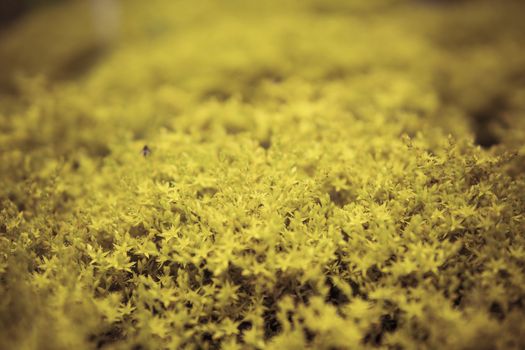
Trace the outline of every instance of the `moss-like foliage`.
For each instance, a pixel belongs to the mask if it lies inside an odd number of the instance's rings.
[[[120,34],[101,44],[72,19],[85,10],[86,2],[70,2],[32,15],[0,37],[0,55],[11,68],[2,65],[0,115],[0,349],[355,349],[374,348],[397,349],[525,349],[525,120],[523,8],[519,1],[502,1],[496,11],[491,1],[440,2],[436,1],[300,1],[146,1],[122,1]],[[43,54],[28,51],[36,32],[42,33]],[[66,36],[45,37],[60,28],[76,41],[69,47]]]

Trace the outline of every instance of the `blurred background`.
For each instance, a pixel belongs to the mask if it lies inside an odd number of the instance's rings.
[[[0,27],[4,27],[8,25],[19,18],[23,15],[33,10],[41,5],[47,5],[60,0],[3,0],[0,4]]]
[[[45,82],[38,95],[72,82],[96,106],[105,102],[110,92],[115,100],[127,100],[152,94],[150,101],[160,99],[172,108],[166,111],[166,116],[181,112],[195,101],[212,99],[227,100],[233,96],[255,101],[264,81],[282,82],[297,78],[313,83],[343,83],[352,94],[377,97],[389,89],[413,89],[413,101],[422,101],[432,94],[436,107],[421,107],[419,102],[409,102],[399,108],[420,114],[451,133],[469,129],[480,146],[488,148],[504,143],[518,147],[523,141],[513,130],[522,128],[525,102],[525,39],[524,2],[517,0],[378,0],[374,1],[304,0],[249,2],[237,0],[215,1],[198,0],[189,4],[182,1],[56,0],[1,0],[0,5],[0,111],[7,115],[20,104],[20,97],[27,94],[27,80],[41,79]],[[143,135],[150,125],[163,126],[169,124],[160,116],[155,123],[135,118],[132,133]],[[168,89],[177,89],[176,97],[166,103]],[[397,86],[385,88],[385,84],[399,79]],[[191,103],[181,98],[185,94],[194,99]],[[418,97],[416,90],[427,97]],[[90,115],[84,118],[101,120]],[[93,95],[95,89],[102,97]]]

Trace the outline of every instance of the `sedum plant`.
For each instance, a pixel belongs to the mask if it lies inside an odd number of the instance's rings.
[[[64,67],[59,54],[48,54],[53,59],[8,77],[0,110],[0,348],[11,349],[421,349],[524,348],[525,209],[523,86],[508,76],[520,71],[524,56],[519,44],[520,22],[513,23],[518,3],[506,0],[497,14],[482,0],[453,5],[407,4],[403,1],[383,1],[368,6],[356,1],[267,2],[255,5],[238,1],[185,3],[156,0],[147,4],[137,1],[122,2],[123,20],[121,39],[83,74],[58,79],[55,73]],[[466,12],[473,17],[463,25],[475,34],[483,31],[478,21],[498,24],[502,13],[513,24],[494,32],[507,40],[486,39],[495,50],[487,53],[483,43],[435,31],[438,24],[455,26]],[[15,39],[25,39],[44,19],[62,18],[49,9],[12,29],[11,39],[0,39],[0,53]],[[468,63],[450,57],[450,46],[465,43],[464,56],[480,58]],[[480,117],[492,129],[490,145],[479,140]],[[65,3],[53,11],[78,11],[77,2]],[[480,77],[475,74],[485,68],[494,74]],[[425,19],[424,24],[409,21],[416,16]],[[486,88],[473,89],[473,81]],[[493,110],[495,100],[505,101]]]

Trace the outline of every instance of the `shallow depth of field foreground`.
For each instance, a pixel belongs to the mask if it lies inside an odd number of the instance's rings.
[[[60,1],[42,4],[0,28],[0,349],[249,349],[525,349],[525,29],[523,1],[355,0],[204,0],[184,1],[162,0]]]

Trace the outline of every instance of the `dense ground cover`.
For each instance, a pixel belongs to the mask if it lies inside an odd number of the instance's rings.
[[[0,36],[0,348],[10,349],[158,349],[300,349],[421,348],[486,349],[525,348],[525,216],[525,66],[523,6],[517,1],[405,1],[269,1],[256,4],[243,1],[131,1],[121,2],[119,32],[92,32],[87,2],[66,2],[38,11],[6,29]]]

